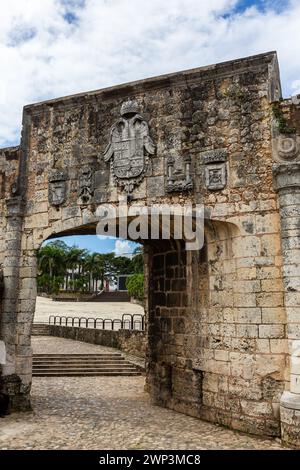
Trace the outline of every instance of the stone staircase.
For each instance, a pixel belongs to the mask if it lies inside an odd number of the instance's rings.
[[[103,353],[99,354],[35,354],[33,357],[33,376],[37,377],[84,376],[134,376],[141,375],[141,373],[136,366],[127,361],[120,353]]]
[[[38,323],[34,323],[32,326],[32,330],[31,335],[34,336],[49,336],[50,334],[50,329],[48,324]]]
[[[103,291],[95,296],[94,296],[92,300],[90,301],[97,302],[130,302],[130,297],[127,291],[112,291],[106,292],[108,291]]]

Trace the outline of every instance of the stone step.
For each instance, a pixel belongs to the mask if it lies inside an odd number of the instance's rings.
[[[40,355],[42,356],[33,355],[34,359],[39,360],[49,359],[52,360],[78,360],[82,359],[86,360],[86,359],[90,360],[105,359],[120,359],[125,358],[120,354],[121,355],[108,354],[104,354],[102,355]]]
[[[117,361],[119,362],[97,363],[93,363],[88,362],[82,363],[83,362],[60,363],[54,362],[56,363],[48,362],[41,362],[39,363],[33,362],[33,368],[42,367],[62,368],[62,367],[66,368],[75,367],[91,367],[95,368],[108,367],[114,367],[116,366],[121,367],[125,367],[132,366],[130,362],[124,361]]]
[[[37,354],[33,356],[33,376],[87,376],[110,375],[140,375],[138,368],[133,364],[125,360],[121,353],[104,353],[102,354]]]
[[[117,372],[113,371],[114,372],[100,371],[94,372],[86,371],[78,372],[80,371],[72,372],[69,371],[59,372],[46,371],[42,372],[34,372],[32,376],[36,377],[86,377],[91,376],[89,377],[98,376],[139,376],[142,374],[136,370],[136,371]]]
[[[31,335],[36,336],[48,336],[50,333],[50,329],[48,324],[41,324],[35,323],[37,324],[33,324],[32,328]]]
[[[97,363],[78,363],[74,362],[70,363],[55,363],[43,362],[41,363],[33,363],[33,368],[49,367],[54,368],[61,368],[82,367],[80,368],[89,367],[98,368],[113,367],[124,367],[128,366],[129,363],[125,362],[119,362]]]
[[[101,362],[99,363],[116,362],[124,362],[126,359],[123,357],[116,357],[94,358],[81,358],[83,357],[77,358],[46,358],[48,357],[42,358],[35,358],[34,356],[33,361],[35,363],[45,362],[58,363],[71,363],[75,362],[80,363],[96,363]]]
[[[42,368],[46,367],[57,368],[68,368],[77,367],[81,368],[88,367],[97,368],[118,367],[132,367],[132,365],[128,362],[123,361],[125,362],[94,363],[78,363],[74,362],[70,363],[50,363],[52,362],[33,363],[33,368]]]
[[[34,354],[33,357],[35,359],[42,359],[46,358],[55,359],[62,359],[73,358],[75,359],[80,358],[87,359],[108,358],[115,357],[119,358],[121,357],[123,358],[122,354],[116,353],[104,353],[102,354]]]
[[[91,301],[96,302],[130,302],[130,297],[128,293],[129,292],[121,291],[114,291],[108,292],[104,291],[99,294],[95,296],[91,300]]]
[[[40,331],[35,331],[31,333],[31,336],[49,336],[49,333],[48,332]]]
[[[52,371],[66,371],[79,370],[86,371],[84,370],[93,371],[102,370],[106,371],[113,370],[135,370],[135,367],[130,365],[125,366],[121,365],[111,365],[106,367],[98,366],[98,367],[86,365],[85,367],[73,365],[71,366],[63,367],[43,366],[37,367],[33,367],[33,371],[51,370]]]
[[[58,367],[47,367],[33,368],[33,371],[36,372],[48,371],[55,372],[86,372],[84,371],[91,372],[103,371],[105,372],[116,371],[114,372],[123,371],[135,371],[135,367],[130,366],[126,367],[121,366],[109,367],[91,367],[85,366],[87,367],[68,367],[64,368]]]

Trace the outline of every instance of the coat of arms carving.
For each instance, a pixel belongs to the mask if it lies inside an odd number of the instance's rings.
[[[94,193],[93,180],[93,176],[92,169],[86,166],[81,169],[79,180],[79,197],[80,197],[83,204],[86,204],[90,202]]]
[[[110,142],[105,151],[104,156],[104,161],[111,161],[111,170],[117,184],[123,188],[129,193],[142,181],[145,175],[149,162],[150,155],[153,155],[155,151],[155,146],[150,136],[148,123],[139,113],[137,102],[129,100],[124,102],[121,108],[121,117],[113,126],[110,133]]]
[[[67,175],[66,171],[62,170],[53,170],[49,176],[49,203],[53,206],[58,206],[64,203],[66,199],[67,185],[66,180],[67,182]]]

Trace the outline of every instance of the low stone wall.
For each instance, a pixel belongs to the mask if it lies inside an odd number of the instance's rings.
[[[94,298],[96,294],[87,294],[79,293],[67,292],[63,292],[56,295],[52,296],[52,300],[55,301],[60,302],[79,302],[90,301]]]
[[[94,329],[54,325],[49,326],[51,336],[60,337],[89,343],[99,345],[116,348],[124,352],[141,358],[145,358],[146,352],[146,334],[144,331],[128,330],[123,329],[118,331]]]

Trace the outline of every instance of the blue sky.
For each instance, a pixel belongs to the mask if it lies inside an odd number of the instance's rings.
[[[277,49],[280,63],[284,97],[300,92],[300,63],[299,59],[300,27],[300,0],[169,0],[165,2],[158,0],[9,0],[1,2],[0,31],[0,55],[1,63],[0,86],[0,147],[18,144],[20,138],[22,109],[25,104],[95,89],[175,71],[206,65]]]
[[[266,12],[269,10],[274,10],[278,13],[284,12],[289,6],[290,2],[285,0],[241,0],[236,3],[234,10],[233,8],[234,13],[243,13],[246,9],[251,7],[255,7],[261,12]]]
[[[139,245],[136,243],[126,240],[119,239],[113,238],[96,236],[92,235],[83,235],[79,236],[71,236],[58,238],[65,242],[69,246],[76,246],[83,249],[86,249],[92,252],[107,253],[115,252],[116,256],[126,256],[130,257],[133,252]],[[51,239],[43,243],[46,244],[50,243],[58,239]]]
[[[19,145],[23,106],[30,103],[95,89],[162,74],[206,65],[273,50],[278,52],[284,96],[300,93],[300,64],[299,55],[300,33],[300,0],[169,0],[165,2],[161,0],[9,0],[1,2],[0,31],[0,57],[1,63],[0,86],[0,147]],[[113,242],[106,242],[109,248]],[[91,246],[97,246],[93,240]]]

